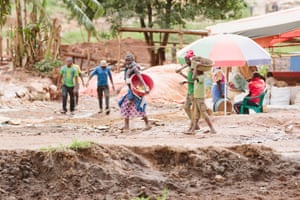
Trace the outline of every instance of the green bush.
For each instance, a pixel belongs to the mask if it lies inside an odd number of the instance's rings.
[[[80,141],[76,139],[68,146],[68,148],[73,150],[76,151],[80,150],[81,149],[86,149],[90,147],[91,145],[91,143],[87,141]]]
[[[151,197],[153,196],[147,197],[137,197],[130,200],[148,200],[152,199],[161,200],[167,200],[168,198],[168,193],[169,193],[168,189],[165,188],[162,193],[163,194],[156,197]]]
[[[65,151],[69,149],[76,151],[84,149],[90,148],[92,144],[90,142],[86,141],[82,141],[75,139],[74,139],[70,145],[65,145],[61,144],[60,146],[56,147],[48,146],[50,147],[44,147],[40,148],[40,150],[50,152],[61,151]]]
[[[46,58],[34,64],[34,69],[39,72],[45,73],[49,73],[52,72],[52,69],[58,67],[62,66],[63,64],[63,62],[59,60]]]

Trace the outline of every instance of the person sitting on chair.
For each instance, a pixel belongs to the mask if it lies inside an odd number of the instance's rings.
[[[223,98],[224,98],[225,82],[225,76],[223,72],[220,67],[216,67],[212,68],[212,77],[213,83],[211,92],[212,94],[212,100],[214,104],[216,103],[218,99]]]
[[[248,82],[249,94],[248,93],[247,97],[255,97],[260,95],[265,89],[266,86],[264,81],[261,77],[261,76],[258,72],[254,72],[252,75],[252,79],[251,77],[249,84]],[[260,100],[259,97],[251,99],[248,101],[248,105],[254,105],[254,106],[258,104]],[[240,112],[240,109],[243,101],[241,101],[234,104],[234,109],[237,114],[241,113]],[[245,110],[245,113],[249,113],[249,110]]]

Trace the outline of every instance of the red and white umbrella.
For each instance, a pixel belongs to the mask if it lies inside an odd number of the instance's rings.
[[[213,60],[216,66],[222,66],[226,67],[231,66],[246,66],[244,65],[253,66],[267,64],[271,64],[271,59],[270,54],[266,51],[254,41],[250,38],[234,34],[220,34],[206,37],[195,41],[177,52],[177,56],[181,64],[185,63],[184,59],[185,53],[189,50],[194,50],[195,55],[204,57]]]

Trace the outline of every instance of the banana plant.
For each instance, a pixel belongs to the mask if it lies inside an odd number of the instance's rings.
[[[90,41],[90,38],[92,34],[98,39],[98,38],[95,26],[93,21],[103,15],[104,11],[103,8],[100,3],[96,0],[63,0],[63,1],[67,6],[67,8],[71,11],[72,15],[72,17],[76,18],[79,24],[84,26],[88,33],[88,41]]]

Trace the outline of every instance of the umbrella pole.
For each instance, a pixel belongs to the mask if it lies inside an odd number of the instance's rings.
[[[224,99],[225,97],[224,105],[225,103],[224,108],[224,115],[227,115],[227,90],[226,92],[227,88],[227,81],[225,81],[224,90]]]
[[[227,67],[225,67],[225,76],[224,91],[224,114],[226,117],[227,113]]]

